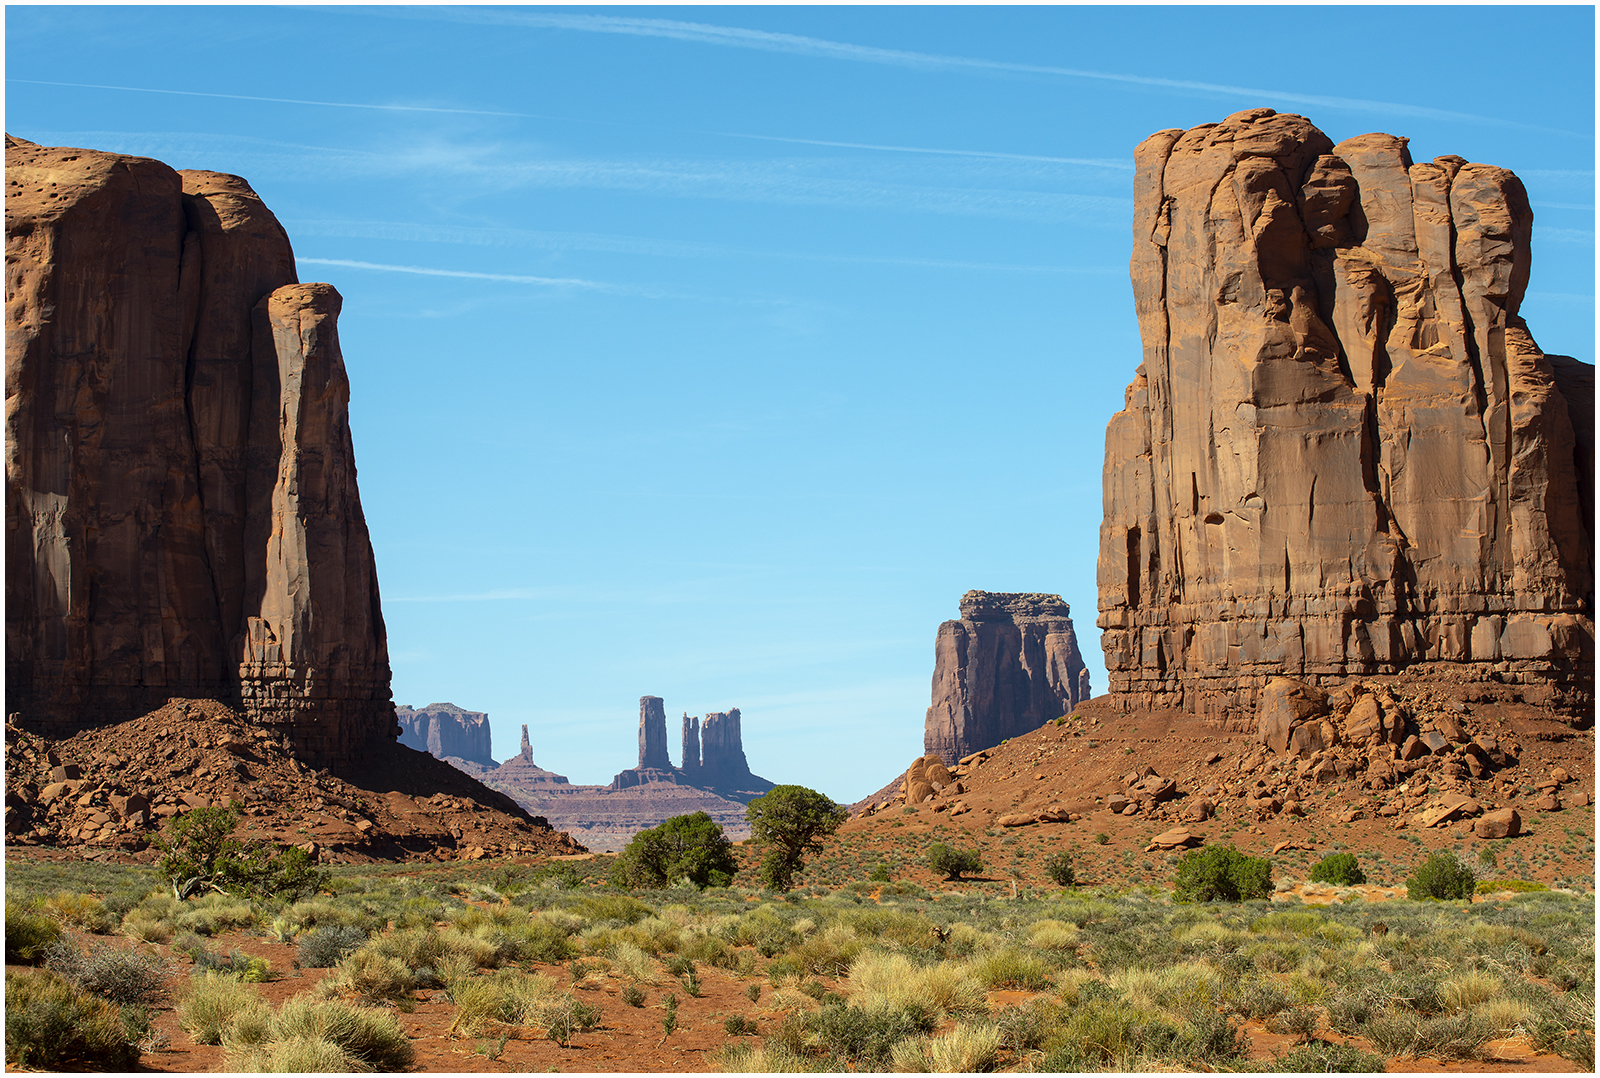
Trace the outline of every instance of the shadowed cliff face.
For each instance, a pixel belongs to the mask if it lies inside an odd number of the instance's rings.
[[[926,713],[924,751],[949,763],[1035,729],[1066,713],[1090,696],[1089,676],[1076,642],[1068,604],[1054,594],[967,592],[960,601],[961,619],[942,623],[937,635],[931,706]]]
[[[7,711],[35,730],[58,733],[155,709],[172,697],[216,698],[240,708],[250,721],[282,728],[302,755],[325,764],[354,759],[374,740],[394,738],[387,650],[371,547],[360,504],[347,412],[349,390],[337,337],[338,293],[328,284],[299,284],[285,232],[242,178],[207,172],[177,172],[153,160],[68,148],[49,148],[7,138]]]
[[[1532,214],[1520,180],[1504,169],[1448,157],[1414,164],[1402,138],[1369,133],[1336,145],[1304,118],[1258,108],[1195,129],[1154,134],[1137,149],[1132,278],[1145,354],[1122,410],[1108,424],[1099,568],[1100,623],[1112,690],[1125,707],[1174,706],[1216,714],[1254,705],[1256,690],[1274,673],[1319,680],[1391,672],[1425,660],[1479,664],[1479,674],[1550,687],[1580,702],[1592,694],[1592,545],[1585,502],[1592,506],[1592,441],[1575,430],[1592,416],[1592,367],[1541,353],[1517,312],[1529,275]]]

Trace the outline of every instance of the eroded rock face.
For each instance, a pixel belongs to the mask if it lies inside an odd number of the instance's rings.
[[[638,769],[652,768],[668,770],[672,768],[668,754],[664,705],[662,698],[645,696],[640,699],[639,754]]]
[[[55,735],[153,710],[172,697],[206,697],[234,705],[251,721],[287,732],[298,753],[322,764],[354,759],[373,741],[395,737],[385,634],[371,549],[359,499],[347,411],[349,388],[335,331],[340,298],[330,285],[297,283],[292,250],[281,227],[242,178],[206,172],[176,172],[158,161],[81,149],[42,147],[8,137],[6,417],[7,541],[7,710],[30,729]]]
[[[419,709],[397,704],[396,716],[401,729],[400,743],[427,752],[440,759],[455,757],[491,768],[498,765],[492,755],[492,736],[487,714],[467,711],[449,703],[435,703]],[[531,762],[531,747],[527,755]],[[526,726],[522,731],[526,739]]]
[[[967,755],[1031,731],[1090,697],[1089,677],[1074,635],[1069,606],[1059,596],[1028,593],[992,593],[974,590],[965,594],[960,601],[961,619],[942,623],[937,635],[931,706],[926,713],[924,751],[950,764]]]
[[[1592,696],[1592,366],[1542,354],[1517,312],[1528,278],[1532,215],[1521,181],[1504,169],[1448,157],[1415,164],[1403,139],[1371,133],[1335,145],[1305,118],[1256,108],[1188,131],[1163,130],[1138,147],[1132,276],[1144,348],[1143,362],[1107,432],[1099,579],[1100,624],[1113,692],[1123,707],[1177,706],[1213,715],[1251,707],[1268,677],[1281,674],[1320,684],[1354,674],[1388,673],[1427,660],[1479,664],[1512,681],[1557,683],[1584,700]]]

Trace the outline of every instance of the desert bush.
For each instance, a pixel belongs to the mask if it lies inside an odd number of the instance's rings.
[[[758,1032],[757,1024],[752,1020],[740,1015],[729,1015],[724,1022],[724,1032],[730,1036],[742,1036],[753,1035]]]
[[[646,993],[635,983],[630,983],[621,989],[620,998],[625,1004],[632,1007],[639,1008],[643,1006],[646,999]]]
[[[1239,901],[1268,898],[1272,892],[1271,862],[1265,859],[1248,857],[1229,845],[1219,845],[1190,851],[1181,858],[1177,867],[1174,898],[1181,902]]]
[[[1091,999],[1080,1002],[1057,1033],[1047,1045],[1047,1053],[1040,1065],[1040,1070],[1069,1072],[1096,1069],[1125,1070],[1138,1048],[1146,1018],[1124,1001],[1112,999]]]
[[[1504,985],[1501,979],[1489,973],[1478,970],[1466,970],[1439,982],[1439,995],[1445,1011],[1451,1013],[1468,1010],[1498,995],[1503,991]]]
[[[656,979],[654,962],[644,951],[635,944],[626,940],[620,940],[613,943],[608,949],[607,953],[616,971],[635,983],[654,984]]]
[[[921,1037],[902,1041],[894,1046],[891,1055],[894,1070],[908,1072],[975,1073],[992,1069],[998,1057],[1001,1035],[997,1027],[989,1023],[960,1022],[945,1035],[938,1037]]]
[[[114,947],[100,941],[92,941],[86,950],[69,939],[63,938],[51,947],[46,958],[46,967],[82,989],[114,1003],[129,1004],[152,1002],[165,995],[164,981],[172,965],[156,955]]]
[[[710,965],[725,968],[733,967],[737,960],[732,951],[724,941],[718,937],[710,935],[690,935],[683,940],[679,951],[684,957]]]
[[[53,972],[39,970],[7,970],[5,980],[5,1060],[14,1067],[52,1070],[92,1068],[129,1071],[139,1060],[139,1050],[131,1041],[122,1013],[115,1006],[75,986]]]
[[[1070,855],[1063,853],[1057,853],[1046,859],[1042,867],[1045,876],[1063,888],[1071,888],[1076,882],[1076,873]]]
[[[293,899],[316,893],[328,882],[329,873],[315,868],[306,852],[292,847],[281,849],[260,840],[240,840],[233,834],[242,816],[236,803],[227,807],[198,808],[173,819],[165,833],[150,836],[152,844],[162,855],[156,866],[171,884],[174,896],[183,899],[210,889],[260,898]]]
[[[703,811],[670,818],[659,825],[636,833],[611,868],[612,886],[636,888],[661,888],[686,880],[697,887],[728,886],[738,869],[738,861],[721,826]]]
[[[1344,852],[1338,852],[1323,858],[1312,868],[1309,878],[1311,882],[1329,883],[1341,886],[1347,886],[1365,883],[1366,879],[1354,855]]]
[[[324,928],[319,928],[301,937],[297,949],[297,958],[301,966],[307,968],[330,968],[337,965],[347,955],[364,945],[368,939],[367,933],[361,929],[351,925],[334,924]]]
[[[218,895],[214,894],[184,902],[173,921],[180,931],[188,931],[205,936],[212,936],[222,931],[253,925],[257,919],[256,914],[250,903],[229,895]]]
[[[519,1025],[535,1025],[541,1022],[546,1008],[558,994],[555,978],[545,974],[530,974],[509,970],[503,970],[491,976],[470,978],[452,984],[449,990],[452,1001],[459,1007],[454,1029],[465,1035],[477,1035],[490,1021]]]
[[[1451,851],[1433,852],[1406,882],[1407,896],[1410,900],[1436,899],[1455,900],[1471,898],[1476,885],[1476,878],[1471,868],[1462,862]]]
[[[983,863],[977,850],[959,850],[942,843],[933,843],[929,850],[928,863],[930,870],[944,875],[945,879],[951,881],[958,880],[964,875],[975,874],[983,870]]]
[[[775,1036],[792,1054],[808,1058],[828,1069],[886,1070],[894,1046],[901,1041],[930,1029],[932,1024],[925,1012],[908,1009],[868,1011],[848,1005],[831,1005],[806,1014],[793,1015],[786,1019]]]
[[[1041,1048],[1064,1020],[1067,1009],[1047,999],[1037,998],[1024,1004],[1003,1006],[995,1015],[995,1024],[1001,1035],[1001,1045],[1018,1056],[1029,1050]]]
[[[835,976],[845,973],[863,949],[863,944],[852,927],[845,925],[833,925],[795,946],[792,954],[807,973]]]
[[[192,980],[189,990],[177,1007],[179,1025],[199,1044],[215,1045],[220,1043],[222,1033],[237,1012],[258,1002],[260,998],[256,987],[242,983],[231,975],[206,972]]]
[[[5,919],[5,960],[7,964],[36,965],[44,961],[48,951],[62,936],[62,929],[53,919],[28,909],[14,908],[8,901]]]

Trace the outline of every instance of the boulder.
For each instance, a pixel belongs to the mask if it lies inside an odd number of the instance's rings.
[[[1204,837],[1193,833],[1187,827],[1177,827],[1155,836],[1145,848],[1145,852],[1194,847],[1203,844]]]
[[[1450,746],[1448,739],[1442,734],[1436,731],[1426,731],[1417,738],[1428,753],[1437,755],[1446,752]]]
[[[1310,719],[1328,714],[1327,697],[1313,686],[1288,677],[1273,677],[1262,691],[1257,713],[1258,737],[1262,743],[1280,755],[1290,752],[1295,730]],[[1313,734],[1301,735],[1301,747],[1313,740]],[[1315,734],[1316,748],[1320,749],[1320,723]]]
[[[1473,822],[1473,831],[1478,838],[1491,839],[1514,837],[1521,832],[1521,820],[1519,814],[1513,808],[1503,808],[1486,813]]]
[[[1131,792],[1140,798],[1158,803],[1173,799],[1178,796],[1177,786],[1174,780],[1153,775],[1142,779],[1132,786]]]
[[[1039,822],[1038,815],[1030,813],[1018,813],[999,816],[994,821],[996,826],[1008,828],[1031,825]]]
[[[931,785],[923,781],[918,781],[909,784],[906,797],[906,803],[910,805],[917,805],[933,797],[935,792]]]
[[[1433,722],[1435,729],[1450,741],[1459,744],[1468,742],[1472,739],[1455,716],[1447,712],[1442,712],[1433,716]]]
[[[966,762],[973,754],[1032,731],[1075,708],[1090,697],[1089,673],[1078,647],[1068,604],[1055,594],[968,592],[960,600],[960,619],[941,623],[936,640],[931,704],[925,715],[924,751],[947,763]]]

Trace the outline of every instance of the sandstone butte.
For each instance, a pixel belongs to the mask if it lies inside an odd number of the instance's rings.
[[[1057,595],[1026,593],[994,593],[972,590],[960,598],[960,619],[943,622],[937,632],[931,704],[925,716],[924,753],[951,765],[960,758],[1039,728],[1044,723],[1066,714],[1090,697],[1089,677],[1070,619],[1070,607]]]
[[[1518,310],[1529,278],[1532,214],[1523,184],[1510,171],[1449,156],[1413,163],[1404,138],[1367,133],[1336,144],[1303,117],[1254,108],[1215,124],[1155,133],[1137,147],[1131,271],[1144,358],[1107,432],[1098,578],[1100,619],[1111,690],[1119,709],[1177,708],[1214,717],[1248,712],[1274,674],[1327,685],[1352,677],[1430,670],[1517,686],[1526,701],[1579,710],[1593,704],[1593,366],[1540,351]]]
[[[416,710],[406,705],[396,705],[396,717],[400,727],[399,743],[429,753],[441,760],[457,759],[488,768],[497,766],[492,754],[492,737],[487,713],[467,711],[450,703],[434,703]],[[522,731],[526,739],[526,725]]]
[[[329,769],[402,798],[387,838],[414,852],[467,835],[463,828],[410,824],[417,801],[444,789],[476,801],[478,853],[572,845],[484,786],[397,745],[389,662],[372,549],[360,502],[348,415],[349,386],[336,332],[341,299],[332,285],[299,282],[289,237],[255,192],[239,177],[204,171],[175,171],[158,161],[91,150],[40,146],[8,136],[6,147],[6,711],[10,730],[47,739],[9,788],[31,790],[69,762],[83,772],[75,801],[174,793],[181,782],[216,783],[217,763],[166,766],[168,789],[129,792],[118,769],[128,752],[108,751],[94,730],[147,738],[154,728],[140,716],[181,712],[189,701],[215,702],[221,729],[237,721],[281,747],[295,766]],[[133,818],[82,821],[8,799],[7,827],[40,842],[134,842]],[[242,786],[189,791],[189,806],[248,792],[251,778],[240,774]],[[346,844],[355,853],[385,828],[370,822]],[[220,733],[188,745],[200,754],[237,736]],[[256,762],[268,771],[287,767],[274,749]]]

